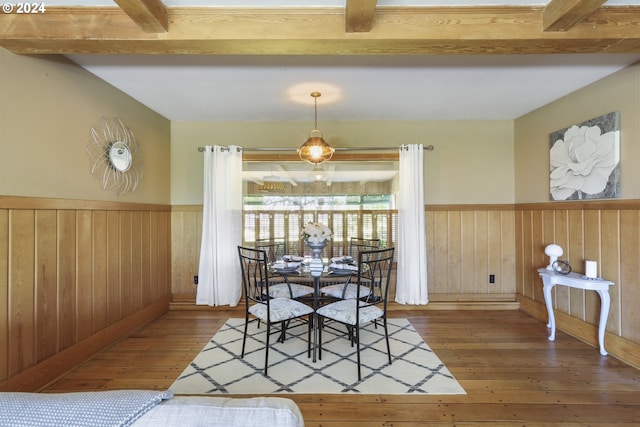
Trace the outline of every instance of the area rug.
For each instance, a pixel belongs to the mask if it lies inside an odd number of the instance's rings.
[[[263,374],[266,329],[263,323],[259,329],[257,322],[250,323],[244,359],[240,358],[244,324],[244,318],[230,318],[169,388],[177,394],[327,394],[352,393],[373,394],[465,394],[464,390],[444,365],[416,331],[407,319],[397,318],[388,320],[392,365],[388,364],[383,328],[372,324],[361,331],[361,350],[362,380],[358,381],[355,349],[341,332],[326,327],[323,332],[322,359],[314,362],[307,355],[307,325],[300,323],[289,327],[285,342],[277,342],[277,334],[272,336],[269,357],[268,377]]]

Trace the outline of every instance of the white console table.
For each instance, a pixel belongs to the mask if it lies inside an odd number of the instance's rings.
[[[566,276],[544,268],[539,268],[538,272],[543,281],[543,289],[545,302],[548,312],[549,322],[547,326],[550,330],[550,334],[548,338],[551,342],[555,340],[555,318],[553,308],[553,303],[551,293],[552,288],[556,285],[562,285],[574,288],[586,290],[594,290],[599,294],[601,301],[601,306],[598,333],[598,338],[600,349],[600,354],[607,355],[604,345],[604,337],[610,306],[610,298],[609,289],[614,283],[600,278],[590,279],[581,274],[572,272]]]

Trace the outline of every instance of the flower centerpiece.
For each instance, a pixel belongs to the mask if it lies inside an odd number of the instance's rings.
[[[302,231],[302,237],[312,251],[312,258],[309,267],[312,276],[319,277],[323,271],[323,263],[321,258],[321,254],[328,241],[331,239],[332,234],[331,230],[327,226],[317,222],[310,222],[305,225]]]
[[[305,225],[302,231],[303,238],[307,244],[322,244],[326,245],[326,242],[331,239],[332,234],[331,229],[327,226],[317,222],[310,222]]]

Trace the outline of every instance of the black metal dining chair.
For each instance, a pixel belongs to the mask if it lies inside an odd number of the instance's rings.
[[[242,275],[243,290],[245,297],[245,323],[242,347],[241,358],[244,357],[249,322],[262,322],[266,325],[264,374],[267,375],[270,340],[273,326],[281,326],[277,332],[280,336],[278,341],[284,342],[288,323],[294,319],[304,319],[308,324],[308,352],[310,356],[310,350],[312,319],[314,310],[310,306],[291,298],[270,296],[268,290],[270,283],[267,255],[266,251],[253,248],[238,246],[238,252]]]
[[[359,261],[359,253],[380,249],[380,239],[357,238],[355,237],[350,239],[349,255],[357,264],[351,274],[345,274],[341,272],[345,277],[345,282],[326,286],[321,289],[322,294],[331,297],[338,299],[352,299],[357,298],[358,292],[361,297],[367,296],[370,288],[367,276],[367,266],[363,265],[363,270],[359,282],[360,288],[352,281],[353,277],[360,268]]]
[[[389,365],[392,361],[387,326],[387,301],[395,248],[382,249],[360,252],[358,262],[359,268],[356,283],[356,296],[352,299],[344,299],[319,307],[316,311],[319,323],[318,328],[318,356],[322,358],[322,330],[327,319],[346,325],[348,337],[356,347],[358,374],[358,380],[361,380],[360,334],[362,328],[373,323],[376,328],[378,320],[382,320],[387,350]],[[368,288],[369,292],[365,295],[361,294],[361,289]]]
[[[307,297],[315,292],[313,287],[298,283],[291,279],[295,277],[295,273],[287,274],[282,274],[273,269],[269,270],[270,277],[274,278],[269,287],[269,295],[273,297],[286,297],[296,299]],[[287,254],[286,242],[282,239],[257,239],[254,247],[259,250],[264,250],[267,254],[267,261],[270,266]]]

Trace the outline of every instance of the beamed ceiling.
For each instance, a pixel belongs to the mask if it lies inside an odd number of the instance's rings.
[[[606,6],[604,0],[551,0],[544,6],[437,6],[427,7],[405,6],[386,7],[378,6],[376,0],[345,0],[343,7],[265,8],[235,7],[168,7],[160,0],[114,0],[118,7],[62,7],[48,6],[45,13],[22,14],[12,13],[0,15],[0,45],[16,53],[86,53],[318,55],[492,54],[555,53],[640,53],[640,8],[636,6]]]
[[[171,120],[212,121],[313,121],[312,91],[323,92],[318,101],[318,123],[334,120],[511,120],[640,60],[640,1],[609,0],[495,0],[491,2],[455,0],[208,0],[75,0],[83,6],[70,6],[74,0],[44,0],[46,13],[0,13],[0,46],[18,54],[61,54]]]

